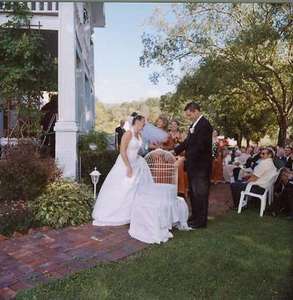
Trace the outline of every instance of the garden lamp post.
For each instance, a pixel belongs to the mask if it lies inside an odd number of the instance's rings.
[[[94,169],[95,170],[90,173],[92,184],[93,182],[94,188],[94,198],[96,201],[96,186],[99,180],[99,178],[101,174],[98,170],[97,172],[96,166]]]

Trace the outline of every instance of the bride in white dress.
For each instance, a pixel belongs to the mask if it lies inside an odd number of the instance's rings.
[[[102,186],[96,201],[92,215],[93,219],[93,225],[100,226],[115,226],[129,224],[134,201],[139,187],[153,182],[150,170],[146,162],[142,157],[137,154],[142,144],[141,131],[144,127],[145,121],[144,116],[138,115],[133,118],[130,129],[123,135],[120,149],[120,153],[113,167],[104,182]]]

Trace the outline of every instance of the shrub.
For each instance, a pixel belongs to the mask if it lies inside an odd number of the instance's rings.
[[[79,139],[79,151],[82,152],[87,152],[89,149],[89,145],[92,143],[96,145],[97,147],[98,148],[94,151],[101,152],[106,151],[108,146],[108,141],[107,137],[108,137],[107,133],[103,132],[91,131],[91,132],[85,135],[81,135]]]
[[[38,196],[41,193],[48,183],[52,182],[61,176],[61,172],[56,165],[54,159],[50,158],[41,158],[35,145],[30,142],[20,142],[14,146],[7,147],[5,151],[5,159],[0,160],[0,199],[7,200],[32,200]]]
[[[42,225],[49,226],[55,228],[61,228],[70,225],[77,225],[89,222],[91,219],[91,213],[93,206],[93,202],[94,202],[92,190],[88,186],[69,181],[62,181],[60,180],[48,185],[43,194],[38,197],[35,201],[29,203],[34,215],[35,221],[40,223]]]
[[[17,231],[22,233],[26,233],[31,227],[38,226],[38,224],[34,222],[34,219],[31,210],[27,209],[23,209],[22,211],[12,212],[8,214],[2,215],[0,217],[0,234],[9,236],[13,234],[13,232]]]
[[[89,175],[90,172],[93,171],[94,167],[97,167],[97,169],[101,174],[99,182],[97,187],[97,191],[99,190],[106,177],[117,159],[118,153],[117,151],[105,151],[101,152],[93,151],[88,150],[81,153],[81,178],[82,182],[87,184],[91,184],[91,179]]]

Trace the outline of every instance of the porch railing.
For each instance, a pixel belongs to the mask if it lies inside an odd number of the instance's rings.
[[[49,1],[45,2],[41,1],[32,1],[30,2],[25,2],[28,8],[29,9],[35,14],[58,14],[58,8],[59,10],[58,2],[54,1]],[[0,1],[0,13],[8,12],[12,10],[12,7],[14,2]]]

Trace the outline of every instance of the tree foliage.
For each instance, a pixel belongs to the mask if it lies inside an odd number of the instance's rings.
[[[241,83],[241,79],[231,72],[228,65],[218,58],[209,58],[203,62],[194,74],[186,76],[182,79],[177,88],[177,93],[172,97],[185,100],[195,96],[200,101],[202,106],[213,122],[214,126],[225,134],[236,138],[240,144],[243,137],[248,141],[253,140],[257,142],[266,134],[270,133],[274,129],[275,121],[274,115],[268,103],[262,101],[257,92],[252,95],[252,86],[250,92],[239,91],[235,87]]]
[[[160,21],[161,26],[158,35],[143,35],[144,52],[140,60],[141,66],[148,66],[155,62],[163,67],[162,74],[155,74],[154,79],[164,76],[176,70],[176,64],[180,63],[186,75],[179,84],[176,99],[186,100],[186,97],[180,96],[184,85],[191,86],[190,97],[196,96],[206,101],[217,100],[224,110],[228,112],[227,96],[234,110],[237,107],[241,108],[235,115],[241,116],[242,104],[246,105],[246,110],[250,112],[250,116],[255,115],[251,127],[256,119],[257,114],[261,115],[264,108],[267,112],[271,109],[275,118],[268,117],[267,123],[261,125],[268,128],[275,119],[279,127],[278,145],[284,145],[290,115],[293,109],[293,71],[292,46],[293,42],[292,19],[292,5],[288,4],[215,4],[192,4],[175,7],[176,21],[172,24]],[[241,101],[241,105],[237,105],[237,101]]]
[[[12,3],[12,12],[8,14],[8,21],[0,26],[0,103],[3,108],[9,110],[12,106],[17,108],[19,118],[30,127],[34,116],[36,117],[36,122],[39,123],[39,115],[35,114],[38,110],[43,91],[53,91],[57,90],[57,60],[51,54],[46,47],[40,30],[30,28],[30,21],[32,16],[24,3]]]

